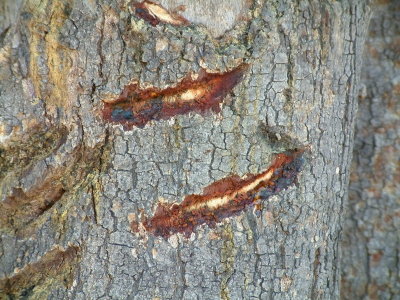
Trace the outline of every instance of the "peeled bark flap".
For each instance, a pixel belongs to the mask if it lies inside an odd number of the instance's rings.
[[[347,197],[358,79],[369,10],[365,1],[274,0],[234,1],[108,1],[28,0],[20,5],[9,0],[0,9],[13,15],[3,22],[0,16],[0,164],[2,170],[0,187],[0,269],[1,295],[49,299],[337,299],[339,295],[339,239],[343,210]],[[40,274],[54,275],[54,270],[35,273],[35,280],[29,281],[30,267],[44,261],[69,249],[79,249],[79,254],[63,264],[61,280],[48,280]],[[156,222],[158,215],[164,222]]]

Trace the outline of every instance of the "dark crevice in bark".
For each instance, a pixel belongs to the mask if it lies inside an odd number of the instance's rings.
[[[101,20],[100,27],[99,32],[100,30],[100,36],[97,45],[97,51],[100,59],[98,69],[99,74],[99,78],[104,82],[105,78],[104,77],[103,70],[103,66],[105,61],[105,57],[103,51],[104,32],[105,22],[105,13],[102,6],[100,4]]]
[[[94,191],[94,187],[92,183],[90,188],[91,190],[91,202],[92,206],[93,214],[94,223],[97,225],[98,224],[97,209],[96,201]]]
[[[320,270],[320,264],[321,266],[320,258],[321,252],[320,248],[317,248],[315,251],[314,255],[313,270],[313,278],[311,290],[311,299],[316,300],[321,298],[320,296],[320,292],[318,291],[318,287],[317,287]]]

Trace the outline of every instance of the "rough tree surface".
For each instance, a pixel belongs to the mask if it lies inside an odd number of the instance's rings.
[[[369,20],[369,10],[365,0],[343,1],[260,1],[196,1],[183,7],[184,1],[161,1],[163,8],[151,2],[39,0],[10,1],[0,3],[0,233],[0,293],[4,298],[61,299],[333,299],[339,298],[339,238],[349,179],[358,84],[364,40]],[[288,153],[296,148],[305,149],[304,161],[296,183],[288,184],[287,189],[275,189],[273,196],[211,226],[204,224],[187,237],[179,233],[166,238],[156,236],[138,225],[147,217],[151,218],[160,203],[181,203],[187,195],[202,194],[204,189],[225,178],[236,182],[248,173],[259,174],[267,170],[277,153]],[[244,65],[246,72],[229,90],[215,90],[218,81],[199,83],[200,78],[214,78],[211,74],[224,74]],[[206,97],[222,103],[203,112]],[[113,106],[109,119],[103,117],[106,103]],[[143,101],[121,103],[125,96]],[[175,88],[183,82],[190,82],[182,91]]]
[[[400,294],[400,265],[399,261],[400,235],[400,99],[400,7],[396,1],[379,3],[374,8],[368,38],[366,42],[361,82],[362,87],[359,99],[359,107],[356,125],[356,135],[349,191],[349,210],[344,229],[344,237],[342,258],[343,272],[341,295],[343,299],[397,299]]]

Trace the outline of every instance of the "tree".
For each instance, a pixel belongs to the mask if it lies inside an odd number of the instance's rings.
[[[1,197],[0,290],[6,298],[95,299],[101,298],[126,299],[330,299],[339,296],[339,239],[348,186],[358,83],[363,46],[369,19],[369,9],[365,1],[203,1],[186,4],[172,0],[154,2],[104,1],[31,0],[24,2],[3,1],[0,23],[1,103],[0,193]]]
[[[400,150],[400,122],[399,47],[400,26],[399,9],[396,2],[377,2],[373,9],[374,13],[370,23],[370,27],[365,49],[361,85],[361,89],[356,129],[354,152],[349,191],[349,211],[344,228],[344,236],[342,248],[342,260],[343,270],[341,294],[343,299],[397,299],[400,290],[398,253],[400,242],[399,234],[400,224],[400,168],[399,164]]]

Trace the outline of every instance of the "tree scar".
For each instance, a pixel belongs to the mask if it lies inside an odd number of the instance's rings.
[[[224,219],[232,216],[237,215],[247,207],[251,206],[274,195],[287,188],[295,182],[303,164],[303,156],[304,150],[296,150],[298,149],[278,154],[274,159],[268,169],[258,174],[249,174],[243,178],[236,175],[221,179],[204,188],[202,195],[187,195],[184,199],[182,203],[163,204],[159,204],[153,217],[145,217],[141,223],[132,222],[131,225],[132,230],[137,232],[141,226],[148,232],[156,236],[167,238],[172,235],[177,233],[181,233],[188,237],[199,226],[203,224],[213,227]]]
[[[161,21],[161,23],[171,24],[176,26],[189,25],[190,22],[181,16],[177,14],[169,12],[164,8],[162,6],[151,1],[146,0],[139,3],[134,3],[133,6],[135,10],[136,15],[144,20],[154,26],[158,25]]]
[[[203,70],[193,79],[190,75],[176,85],[162,90],[155,88],[151,88],[141,89],[137,83],[127,85],[116,99],[105,99],[102,113],[103,119],[109,122],[122,124],[125,130],[133,129],[133,125],[142,129],[149,122],[153,120],[158,121],[172,118],[173,116],[185,114],[192,112],[204,114],[209,111],[220,112],[220,105],[227,94],[242,80],[244,73],[247,69],[249,65],[242,65],[234,69],[225,73],[208,73]]]

